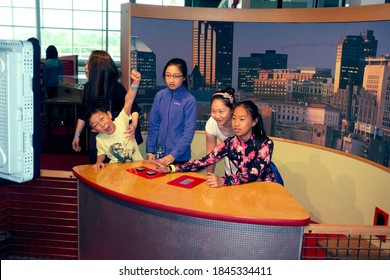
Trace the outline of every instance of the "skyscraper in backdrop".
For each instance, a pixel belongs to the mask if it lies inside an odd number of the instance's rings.
[[[154,89],[156,86],[156,56],[154,52],[137,36],[131,36],[131,50],[130,67],[138,70],[142,75],[141,88],[148,89]]]
[[[254,53],[250,54],[250,57],[238,57],[238,90],[250,92],[254,92],[255,80],[258,79],[261,71],[262,70],[285,69],[287,68],[288,54],[280,54],[273,50],[266,50],[265,53]]]
[[[193,28],[192,53],[192,69],[193,73],[192,82],[192,89],[219,89],[233,86],[232,85],[233,34],[234,26],[232,22],[217,22],[193,21]]]
[[[376,57],[378,41],[375,38],[373,30],[367,30],[360,33],[360,35],[346,35],[341,38],[337,45],[336,58],[334,81],[334,93],[339,89],[345,89],[348,84],[352,85],[362,86],[364,72],[364,68],[366,64],[365,59],[367,57]]]
[[[371,124],[383,130],[385,135],[390,136],[390,56],[382,56],[378,57],[371,57],[366,59],[366,63],[363,84],[363,88],[375,97],[376,101],[377,113],[375,122]]]

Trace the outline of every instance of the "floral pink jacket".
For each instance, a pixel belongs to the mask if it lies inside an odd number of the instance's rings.
[[[235,136],[228,138],[215,147],[214,150],[202,158],[197,160],[190,161],[184,164],[175,166],[177,172],[199,171],[208,166],[214,164],[226,156],[230,159],[230,160],[238,169],[237,173],[229,176],[224,177],[225,181],[224,185],[235,185],[257,181],[265,181],[274,182],[275,178],[274,174],[269,165],[270,164],[273,150],[273,141],[267,137],[260,140],[253,135],[248,141],[244,142]]]

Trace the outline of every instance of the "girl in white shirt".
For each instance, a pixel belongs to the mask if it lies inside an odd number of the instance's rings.
[[[232,117],[233,109],[235,105],[235,99],[234,97],[235,89],[231,88],[227,88],[227,89],[215,92],[211,100],[211,116],[207,122],[205,127],[206,141],[206,154],[210,153],[217,145],[217,139],[222,142],[229,137],[234,136],[234,132],[232,128]],[[224,162],[225,175],[231,175],[236,173],[237,169],[228,159],[229,158],[225,157]],[[215,165],[206,167],[207,172],[214,173]]]

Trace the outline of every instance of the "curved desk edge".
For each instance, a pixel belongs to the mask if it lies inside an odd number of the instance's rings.
[[[233,216],[213,213],[198,211],[191,210],[157,203],[122,194],[120,193],[101,186],[92,181],[85,178],[74,169],[72,171],[76,178],[91,187],[109,196],[111,196],[120,200],[132,203],[157,210],[183,215],[214,220],[229,222],[241,223],[250,224],[267,225],[278,226],[305,226],[309,224],[310,220],[310,215],[308,214],[306,218],[293,220],[289,219],[281,219],[259,218],[252,218],[237,216]]]

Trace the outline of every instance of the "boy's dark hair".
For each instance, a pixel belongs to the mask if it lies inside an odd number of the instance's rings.
[[[89,123],[92,115],[99,112],[106,113],[108,112],[106,108],[102,107],[97,107],[99,108],[90,108],[86,113],[84,117],[84,119],[88,128],[92,129],[92,128]]]

